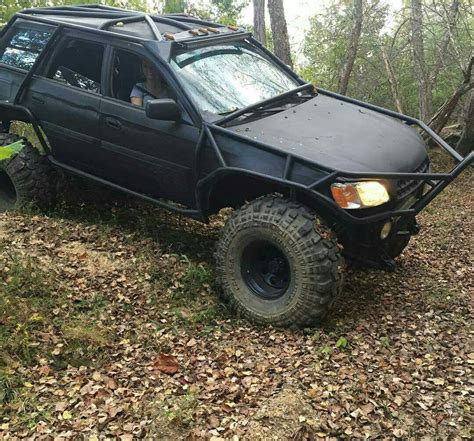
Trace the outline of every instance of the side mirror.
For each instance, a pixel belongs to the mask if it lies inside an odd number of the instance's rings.
[[[177,121],[181,118],[181,113],[179,108],[176,102],[172,99],[154,99],[147,101],[145,107],[146,115],[151,119],[169,121]]]

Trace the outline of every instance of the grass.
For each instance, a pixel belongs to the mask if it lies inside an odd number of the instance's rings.
[[[15,369],[20,366],[25,367],[36,364],[42,359],[54,367],[64,367],[68,365],[86,364],[97,360],[111,339],[97,322],[98,313],[107,305],[103,297],[96,296],[88,301],[74,302],[71,295],[51,273],[42,268],[40,263],[31,257],[24,257],[5,252],[2,255],[7,257],[2,263],[0,283],[0,403],[14,401],[15,395],[12,391],[17,386],[19,381],[15,376]]]
[[[190,427],[193,422],[193,417],[199,403],[197,394],[191,391],[187,391],[184,395],[178,396],[169,396],[165,401],[165,405],[163,402],[159,403],[159,411],[153,414],[158,416],[158,420],[169,426],[177,426],[185,429]]]

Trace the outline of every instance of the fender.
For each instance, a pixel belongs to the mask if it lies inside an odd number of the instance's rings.
[[[44,135],[39,119],[33,114],[29,108],[18,104],[14,104],[2,101],[0,104],[0,127],[2,126],[8,130],[12,121],[22,121],[31,124],[40,143],[42,151],[40,153],[47,155],[51,155],[51,149]]]

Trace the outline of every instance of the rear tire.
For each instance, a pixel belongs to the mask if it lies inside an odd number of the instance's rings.
[[[217,278],[222,290],[222,295],[239,315],[256,324],[269,324],[280,327],[303,327],[319,323],[328,313],[336,298],[342,290],[344,262],[334,235],[313,212],[303,205],[277,197],[270,196],[253,201],[234,213],[226,224],[217,248]]]
[[[47,158],[43,156],[25,139],[17,135],[9,133],[0,133],[0,149],[21,140],[24,142],[25,146],[19,153],[14,154],[11,158],[0,161],[0,212],[19,208],[30,205],[43,209],[51,207],[55,201],[55,174],[53,169]]]

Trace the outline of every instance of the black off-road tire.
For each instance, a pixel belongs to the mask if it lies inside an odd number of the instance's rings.
[[[335,300],[342,290],[344,262],[334,235],[312,211],[304,205],[286,200],[276,196],[268,196],[253,201],[235,212],[227,221],[217,247],[216,257],[217,263],[217,279],[222,291],[223,297],[237,314],[256,324],[269,324],[280,327],[295,327],[300,328],[319,323],[328,313]],[[260,271],[250,266],[247,257],[252,256],[250,260],[256,262],[255,267],[260,267],[262,260],[258,253],[264,254],[268,252],[266,247],[277,256],[277,275],[289,274],[277,288],[269,296],[266,290],[261,291],[259,287],[267,285],[259,275],[266,279],[270,267],[274,268],[274,259]],[[256,273],[257,286],[252,277]]]
[[[24,142],[25,146],[20,152],[15,154],[10,158],[0,162],[0,212],[20,208],[28,205],[44,209],[51,207],[54,203],[56,194],[55,173],[47,158],[39,153],[26,139],[14,134],[8,133],[0,133],[0,149],[21,140]]]

